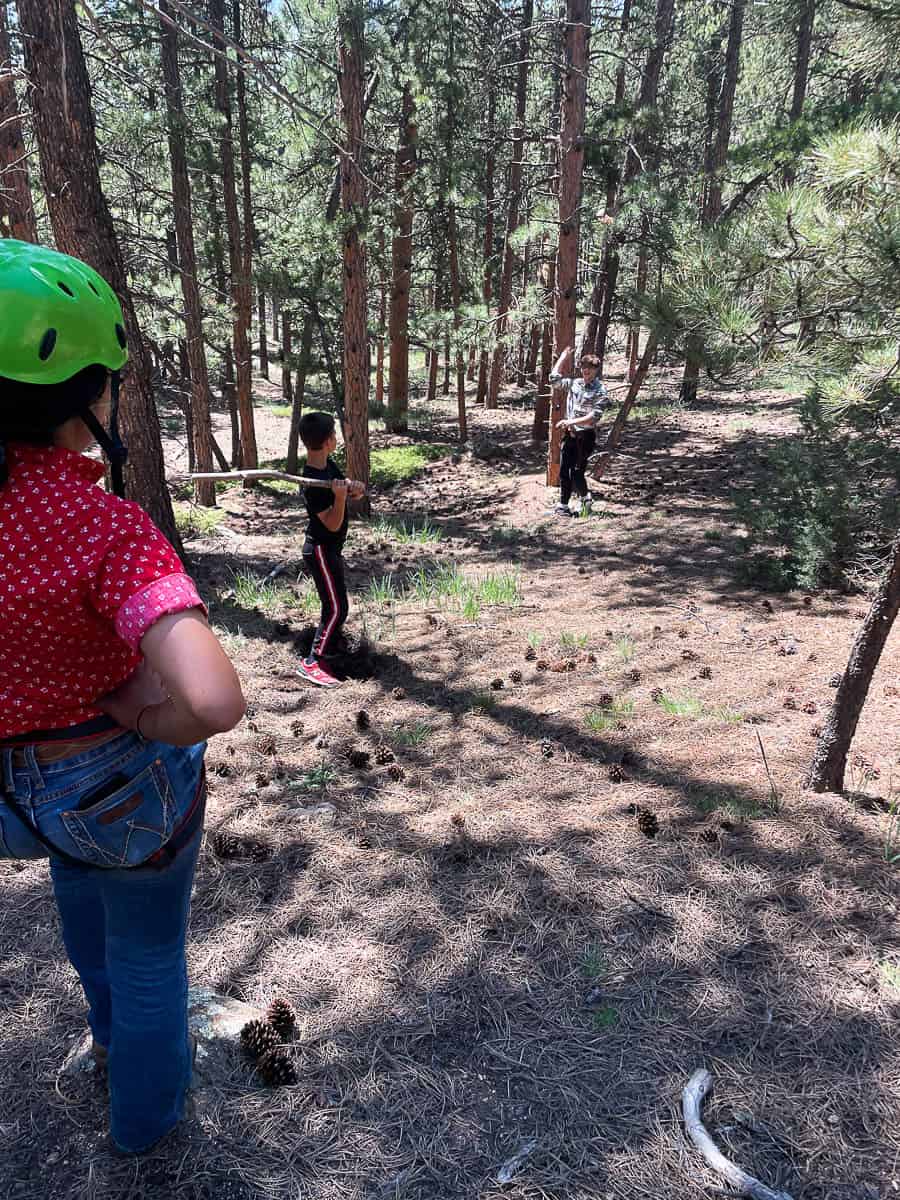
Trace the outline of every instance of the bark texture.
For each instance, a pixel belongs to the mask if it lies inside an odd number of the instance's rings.
[[[348,4],[340,14],[338,24],[339,87],[344,136],[340,162],[341,180],[341,204],[344,220],[343,253],[344,306],[343,321],[344,343],[344,434],[346,446],[348,476],[368,485],[370,472],[368,417],[369,355],[367,331],[367,276],[365,247],[359,232],[366,209],[366,190],[362,171],[363,143],[364,44],[362,8],[356,4]],[[369,511],[367,498],[356,507],[356,511]]]
[[[184,307],[185,343],[188,362],[191,396],[190,434],[193,451],[194,470],[207,473],[213,469],[212,433],[209,400],[209,379],[203,334],[201,300],[199,291],[193,225],[192,197],[185,145],[186,126],[180,71],[177,54],[177,31],[164,17],[172,13],[165,0],[160,0],[160,47],[167,113],[167,128],[179,273]],[[201,505],[214,506],[216,501],[215,482],[210,480],[199,480],[195,482],[195,499]]]
[[[583,181],[585,108],[590,27],[590,0],[566,0],[565,67],[562,88],[560,135],[559,227],[554,325],[554,352],[557,357],[563,349],[574,344],[576,325],[576,295],[580,234],[580,211]],[[556,427],[564,412],[565,392],[555,388],[551,396],[547,481],[550,486],[558,485],[561,431]]]
[[[18,10],[23,39],[26,69],[31,85],[32,110],[46,197],[57,248],[85,260],[107,279],[122,303],[130,358],[123,376],[121,425],[130,456],[125,472],[127,495],[142,506],[180,552],[181,548],[165,478],[160,429],[152,388],[152,363],[138,324],[108,204],[102,190],[90,85],[80,38],[74,0],[60,0],[50,21],[45,0],[19,0]]]
[[[830,713],[817,747],[806,783],[813,791],[843,791],[847,758],[875,670],[900,606],[900,537],[893,544],[891,562],[854,643]]]
[[[37,242],[37,229],[30,185],[30,177],[22,128],[21,116],[16,92],[7,14],[7,0],[0,0],[0,236],[31,242]]]

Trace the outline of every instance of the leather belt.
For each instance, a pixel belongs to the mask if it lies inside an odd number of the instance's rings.
[[[39,765],[48,765],[99,747],[122,735],[125,731],[122,727],[82,738],[66,741],[52,741],[32,744],[36,760]],[[9,749],[13,750],[13,769],[26,769],[28,764],[25,755],[25,749],[21,743],[13,744],[0,742],[0,751]]]

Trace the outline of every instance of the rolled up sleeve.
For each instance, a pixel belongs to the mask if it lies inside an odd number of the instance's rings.
[[[95,610],[114,626],[116,634],[133,650],[137,651],[144,635],[162,616],[195,608],[205,609],[193,580],[186,574],[175,550],[146,514],[137,505],[127,502],[116,509],[113,538],[99,563],[90,591],[90,601]]]

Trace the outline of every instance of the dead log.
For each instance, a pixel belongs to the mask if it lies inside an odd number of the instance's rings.
[[[218,472],[195,472],[190,474],[189,478],[195,480],[236,481],[245,481],[269,479],[280,479],[295,483],[302,487],[321,487],[331,489],[332,481],[311,478],[289,474],[278,470],[255,469]]]
[[[712,1085],[712,1075],[706,1070],[701,1068],[694,1073],[684,1089],[682,1103],[685,1130],[690,1140],[712,1170],[723,1176],[739,1195],[749,1197],[753,1200],[793,1200],[788,1193],[773,1190],[745,1172],[721,1153],[704,1127],[700,1114],[702,1104]]]

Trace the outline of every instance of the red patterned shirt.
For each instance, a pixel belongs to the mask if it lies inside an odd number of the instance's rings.
[[[140,638],[163,615],[203,605],[173,548],[138,505],[119,499],[96,486],[103,473],[102,464],[63,448],[12,444],[7,447],[9,479],[0,489],[0,738],[42,730],[63,729],[100,715],[94,701],[128,679],[140,661]]]

